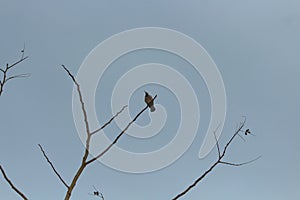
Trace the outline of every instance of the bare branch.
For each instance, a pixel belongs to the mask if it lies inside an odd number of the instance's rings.
[[[246,120],[246,117],[244,121],[240,123],[239,127],[238,127],[233,135],[229,140],[225,146],[223,150],[222,154],[220,154],[219,144],[217,140],[216,142],[218,150],[218,160],[212,164],[210,168],[207,170],[200,176],[190,185],[182,192],[180,193],[171,200],[176,200],[183,196],[190,190],[196,186],[200,181],[204,179],[204,177],[212,171],[218,164],[222,164],[234,166],[240,166],[251,163],[259,159],[261,156],[258,157],[252,160],[242,163],[234,163],[223,161],[222,160],[223,157],[225,156],[227,148],[229,147],[233,140],[238,134],[245,124]],[[214,134],[215,136],[215,131]],[[216,140],[216,135],[215,138]]]
[[[81,164],[74,177],[69,187],[65,196],[65,200],[66,200],[70,199],[71,195],[72,192],[79,178],[86,166],[86,161],[88,157],[89,153],[89,149],[90,141],[91,138],[89,125],[86,111],[85,106],[79,84],[69,70],[63,65],[62,66],[63,68],[68,74],[76,86],[79,97],[80,105],[81,103],[81,108],[83,113],[85,126],[86,130],[87,137],[86,141],[85,150],[82,160]]]
[[[213,132],[216,143],[217,148],[218,152],[219,159],[221,156],[220,149],[218,140],[216,136],[216,132],[218,129],[220,125],[221,124],[219,124],[216,130]]]
[[[87,136],[85,148],[86,148],[83,156],[81,164],[74,177],[68,189],[66,194],[65,199],[66,200],[70,199],[71,195],[72,192],[79,178],[83,171],[86,166],[86,161],[89,154],[89,148],[91,135],[90,137],[90,130],[86,111],[85,106],[79,84],[69,70],[63,65],[62,66],[63,68],[68,74],[71,78],[73,82],[76,86],[79,97],[80,102],[82,111],[83,112],[84,120],[86,131]]]
[[[65,200],[66,200],[70,199],[72,192],[79,178],[87,165],[86,161],[88,157],[89,153],[90,142],[92,134],[91,134],[89,126],[87,114],[84,103],[82,94],[79,83],[77,82],[75,78],[67,68],[63,65],[62,66],[63,68],[68,74],[76,86],[79,97],[79,100],[81,105],[81,109],[83,113],[85,126],[86,128],[87,139],[86,140],[85,150],[84,154],[82,158],[81,164],[75,175],[72,180],[72,181],[69,187],[65,196]],[[110,122],[104,125],[103,128],[109,124],[114,118],[114,117],[112,118]],[[100,130],[95,130],[97,131],[91,132],[94,134]],[[125,109],[124,107],[120,112],[115,115],[117,115]]]
[[[118,112],[108,121],[102,126],[94,131],[90,133],[91,136],[95,134],[103,129],[108,125],[122,112],[123,112],[123,110],[128,106],[126,105],[124,106],[123,106],[121,110]]]
[[[39,146],[41,151],[42,151],[44,157],[45,157],[47,161],[50,165],[54,172],[63,184],[68,188],[69,188],[69,187],[66,182],[65,182],[61,176],[55,168],[53,164],[48,157],[40,144],[37,145]]]
[[[108,147],[95,157],[86,162],[87,165],[93,162],[104,155],[116,142],[117,144],[117,142],[124,133],[125,133],[132,123],[134,123],[137,119],[148,107],[148,105],[144,107],[133,119],[133,120],[128,123],[128,124],[123,130],[115,139]],[[151,103],[152,102],[156,99],[157,95],[154,95],[156,96],[152,99]]]
[[[23,61],[27,59],[29,57],[27,56],[23,58],[22,58],[16,62],[11,65],[8,66],[8,63],[7,65],[7,69],[10,69],[18,64]]]
[[[256,158],[246,162],[240,163],[234,163],[222,161],[219,161],[220,164],[222,164],[234,166],[240,166],[252,163],[253,162],[254,162],[262,157],[263,156],[260,156],[256,157]]]
[[[62,66],[63,68],[68,74],[69,75],[76,86],[79,97],[80,103],[81,103],[81,107],[84,117],[84,121],[86,129],[86,130],[87,135],[91,134],[90,133],[88,120],[87,115],[86,109],[85,108],[83,99],[82,94],[81,92],[79,83],[77,82],[75,78],[67,68],[63,65]]]
[[[10,65],[7,63],[5,68],[4,69],[0,68],[0,70],[3,74],[2,76],[2,80],[0,80],[0,97],[3,91],[4,86],[7,81],[15,78],[21,78],[28,77],[28,74],[22,74],[11,76],[7,78],[9,69],[13,68],[15,66],[23,61],[28,58],[28,56],[24,57],[25,51],[25,45],[24,43],[24,47],[22,51],[20,52],[22,52],[20,60],[19,60],[11,65]]]
[[[233,140],[240,131],[244,126],[246,122],[246,116],[244,120],[244,121],[240,123],[240,124],[239,128],[238,128],[230,139],[225,146],[223,152],[221,156],[221,158],[224,157],[226,151],[228,147]]]
[[[216,144],[218,152],[218,156],[221,157],[220,150],[219,143],[216,137],[216,136],[214,131],[214,135],[216,142]]]
[[[239,133],[238,135],[245,143],[246,141]]]
[[[30,74],[28,73],[24,74],[21,74],[12,76],[6,79],[6,82],[12,79],[17,78],[25,78],[30,76]]]
[[[198,184],[198,182],[199,182],[208,174],[217,166],[218,162],[215,162],[209,169],[202,174],[199,178],[194,181],[194,183],[189,186],[182,192],[175,196],[172,200],[176,200],[183,196],[190,190]]]
[[[4,170],[0,164],[0,169],[4,178],[14,191],[21,197],[23,198],[21,199],[28,200],[28,198],[15,186],[7,176]]]
[[[79,178],[87,165],[91,163],[106,153],[119,139],[129,127],[148,107],[147,105],[140,113],[137,114],[137,115],[127,126],[118,136],[113,142],[112,144],[108,146],[105,150],[96,157],[88,161],[87,160],[89,153],[90,142],[92,135],[93,135],[111,123],[112,120],[124,110],[126,106],[121,109],[116,115],[111,118],[108,122],[98,129],[92,132],[90,132],[90,130],[86,111],[85,106],[79,84],[69,70],[63,65],[62,64],[63,69],[67,72],[76,86],[81,106],[81,109],[83,113],[86,130],[87,137],[86,140],[85,151],[80,166],[72,180],[72,181],[68,189],[64,199],[69,200],[71,196],[73,190]],[[153,99],[152,101],[156,98],[157,94]]]

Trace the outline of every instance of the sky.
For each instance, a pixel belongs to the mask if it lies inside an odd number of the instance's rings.
[[[4,91],[0,99],[0,163],[14,183],[31,199],[63,199],[66,191],[40,152],[37,144],[42,144],[45,150],[57,169],[69,184],[80,164],[84,149],[73,116],[73,83],[60,66],[64,64],[76,75],[90,52],[102,42],[114,35],[131,29],[147,27],[158,27],[174,30],[186,35],[202,45],[218,68],[223,81],[226,93],[226,115],[219,145],[224,146],[233,133],[237,125],[247,115],[246,128],[250,128],[255,136],[245,137],[246,143],[237,137],[228,150],[225,160],[235,162],[244,162],[261,155],[260,159],[253,163],[239,167],[219,166],[193,189],[181,199],[195,200],[200,199],[279,199],[299,199],[300,173],[300,150],[298,129],[300,104],[300,56],[300,4],[297,0],[209,1],[109,1],[34,1],[0,0],[0,67],[19,59],[21,50],[25,42],[25,51],[29,58],[16,67],[12,73],[31,73],[30,78],[13,80],[5,86]],[[96,87],[95,98],[96,114],[101,125],[115,113],[111,108],[113,89],[121,77],[136,66],[149,63],[158,63],[169,66],[183,76],[191,85],[199,105],[199,112],[191,105],[187,109],[192,110],[187,121],[193,121],[192,114],[199,113],[200,119],[196,135],[190,147],[176,161],[161,169],[146,173],[129,173],[113,169],[100,162],[96,162],[88,166],[80,178],[72,196],[73,200],[98,199],[88,194],[93,192],[93,185],[102,192],[106,200],[115,200],[128,199],[134,200],[171,199],[183,190],[207,169],[217,158],[216,148],[202,159],[198,158],[199,150],[210,122],[212,104],[205,78],[198,74],[190,63],[173,53],[155,49],[143,49],[130,52],[117,58],[107,69]],[[149,125],[162,119],[161,114],[167,113],[164,126],[152,137],[140,138],[125,134],[118,143],[118,147],[129,151],[143,153],[160,149],[176,136],[176,132],[184,119],[180,105],[183,102],[171,88],[150,82],[136,87],[134,91],[121,91],[129,95],[129,101],[117,99],[123,105],[128,104],[128,112],[132,118],[143,106],[144,89],[157,96],[157,111],[154,113],[144,112],[135,125],[143,127],[144,132],[149,134]],[[20,199],[1,176],[0,181],[0,199]],[[104,134],[111,139],[121,130],[114,121]],[[183,84],[177,83],[178,79],[163,77],[159,72],[156,77],[148,75],[147,79],[162,79],[173,80],[173,84],[185,91]],[[145,76],[135,76],[138,82]],[[119,158],[124,163],[130,162],[125,158]],[[83,83],[89,86],[89,80]]]

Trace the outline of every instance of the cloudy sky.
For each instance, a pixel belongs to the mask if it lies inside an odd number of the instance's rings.
[[[219,144],[223,146],[233,133],[237,124],[247,115],[246,128],[250,128],[255,136],[246,137],[246,142],[237,138],[229,149],[226,159],[233,162],[243,162],[262,155],[256,162],[241,167],[219,166],[182,199],[195,200],[200,198],[207,199],[298,199],[300,195],[300,157],[298,153],[300,149],[298,129],[300,104],[300,56],[300,4],[297,0],[231,1],[140,1],[134,0],[129,2],[121,1],[33,1],[1,0],[0,5],[0,67],[19,59],[24,44],[29,58],[16,67],[12,73],[31,73],[30,78],[14,80],[7,84],[0,99],[0,163],[14,183],[31,199],[64,199],[65,189],[39,151],[38,144],[42,144],[48,155],[64,178],[69,184],[79,165],[85,149],[74,124],[72,105],[73,85],[70,79],[59,65],[65,64],[75,76],[85,59],[94,48],[109,37],[130,29],[148,27],[160,27],[174,30],[186,35],[202,45],[217,66],[225,86],[227,101],[226,105],[227,111]],[[124,74],[138,65],[150,63],[158,63],[169,66],[183,76],[191,86],[198,102],[201,116],[195,138],[190,146],[178,160],[160,170],[147,173],[126,173],[109,167],[100,162],[96,162],[89,166],[80,178],[71,199],[98,199],[88,194],[93,192],[93,185],[104,194],[106,200],[133,199],[131,200],[170,199],[183,190],[207,169],[217,158],[216,149],[202,159],[197,158],[199,151],[210,122],[212,104],[205,78],[200,76],[192,65],[177,55],[156,49],[144,49],[131,52],[118,58],[108,67],[96,88],[95,97],[96,114],[101,125],[119,108],[111,108],[111,100],[114,87]],[[160,74],[147,76],[148,84],[136,85],[135,91],[123,90],[131,98],[118,99],[122,105],[129,104],[128,113],[133,117],[144,105],[143,100],[143,89],[157,95],[157,112],[150,114],[146,111],[136,123],[144,129],[140,134],[147,133],[152,137],[139,138],[126,135],[119,140],[118,147],[135,153],[146,153],[160,149],[175,137],[182,120],[182,99],[178,99],[178,94],[169,87],[160,84],[152,83],[151,79],[173,80],[173,84],[185,91],[182,83],[177,84],[177,80]],[[0,199],[19,199],[1,176],[0,181]],[[163,112],[167,113],[164,126],[154,136],[148,129]],[[108,138],[114,138],[120,130],[115,122],[105,132]],[[198,109],[190,104],[191,115]],[[144,79],[142,75],[136,75],[136,80]],[[123,158],[118,158],[124,163],[131,162]],[[188,121],[194,120],[191,116]]]

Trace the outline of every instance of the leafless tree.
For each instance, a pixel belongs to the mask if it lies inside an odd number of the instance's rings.
[[[86,136],[85,147],[81,163],[69,185],[63,178],[49,158],[43,148],[39,143],[38,145],[43,155],[53,171],[60,181],[66,188],[66,193],[64,199],[69,200],[76,185],[80,177],[87,166],[103,156],[106,153],[116,144],[121,137],[137,119],[148,107],[148,105],[141,109],[136,115],[108,146],[104,150],[94,157],[90,158],[89,156],[90,144],[93,136],[102,130],[112,122],[127,106],[127,105],[124,106],[102,126],[95,130],[90,130],[90,127],[82,93],[79,84],[75,78],[69,70],[63,65],[62,66],[67,73],[75,85],[79,99],[85,127]],[[244,132],[246,136],[247,135],[252,134],[249,129],[243,131],[243,127],[245,126],[246,118],[239,125],[234,133],[221,151],[219,142],[215,137],[216,141],[216,145],[218,156],[217,160],[201,175],[191,184],[183,191],[175,196],[172,200],[176,200],[185,195],[210,173],[216,166],[220,164],[234,166],[241,166],[255,161],[260,158],[260,156],[252,160],[246,162],[240,163],[235,163],[224,160],[224,158],[228,148],[236,137],[237,136],[241,137],[244,140],[242,136],[238,133]],[[0,164],[0,169],[3,176],[6,181],[19,196],[25,200],[29,199],[11,182],[11,181],[7,176],[4,170]],[[95,190],[94,195],[98,196],[104,200],[103,194],[98,191],[94,188]],[[22,55],[21,59],[17,62],[10,66],[14,66],[28,57]],[[1,70],[5,75],[11,67],[7,67],[6,70]],[[14,78],[23,77],[21,74],[16,76],[11,76]],[[4,78],[5,81],[0,82],[3,83],[2,88],[7,79]],[[157,95],[155,95],[152,102],[156,99]]]

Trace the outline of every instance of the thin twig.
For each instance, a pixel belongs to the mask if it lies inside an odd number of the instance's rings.
[[[14,191],[21,197],[23,198],[21,199],[28,200],[28,198],[15,186],[7,176],[4,170],[0,164],[0,169],[4,178]]]
[[[263,156],[260,156],[256,157],[256,158],[246,162],[240,163],[234,163],[222,161],[218,162],[221,164],[229,165],[234,166],[240,166],[252,163],[253,162],[254,162],[262,157]]]
[[[100,193],[101,197],[102,200],[105,200],[103,195],[104,194]]]
[[[220,149],[218,140],[216,136],[216,132],[218,129],[220,125],[219,123],[219,125],[215,131],[213,132],[216,143],[217,148],[218,152],[218,156],[220,159],[221,154],[220,153]]]
[[[219,159],[221,155],[220,152],[219,143],[216,137],[215,132],[214,135],[216,142],[216,143],[218,154]]]
[[[246,141],[239,133],[238,135],[245,143]]]
[[[91,136],[95,134],[103,129],[108,125],[122,112],[123,112],[123,110],[128,106],[126,105],[124,106],[123,106],[121,110],[118,112],[108,121],[102,126],[94,131],[90,133]]]
[[[27,56],[22,58],[21,59],[9,66],[6,68],[10,69],[18,64],[23,61],[27,59],[29,57]]]
[[[68,74],[69,75],[76,86],[79,97],[80,103],[81,103],[81,107],[84,117],[84,121],[86,129],[87,136],[88,135],[90,134],[88,119],[87,116],[87,112],[86,112],[83,99],[82,94],[81,92],[79,83],[77,82],[75,78],[67,68],[63,65],[62,66],[63,68]]]
[[[236,136],[237,134],[238,136],[239,131],[243,128],[246,122],[246,117],[242,123],[241,121],[239,128],[238,128],[230,139],[225,146],[223,150],[223,152],[221,156],[221,158],[223,158],[228,147]]]
[[[41,151],[42,151],[43,155],[46,159],[48,163],[49,163],[54,172],[63,184],[68,188],[69,188],[68,184],[66,183],[58,172],[55,168],[53,164],[48,157],[40,144],[37,145],[39,146]]]
[[[81,163],[81,164],[74,177],[69,187],[65,196],[65,200],[69,200],[71,196],[71,194],[79,178],[83,171],[86,166],[86,161],[88,157],[89,153],[89,149],[90,141],[91,138],[89,125],[86,111],[85,106],[79,84],[69,70],[63,65],[62,64],[63,69],[67,72],[69,76],[72,80],[73,82],[76,86],[78,95],[79,95],[79,100],[81,105],[82,113],[83,111],[84,120],[86,131],[87,137],[86,141],[85,150]]]
[[[65,200],[69,200],[71,196],[73,190],[79,178],[86,166],[86,161],[88,157],[89,153],[90,140],[91,138],[89,125],[86,111],[85,106],[79,84],[69,70],[63,65],[62,64],[63,69],[67,72],[69,76],[72,80],[73,82],[76,86],[78,95],[79,95],[79,100],[81,105],[82,113],[83,111],[84,120],[86,131],[87,137],[86,141],[85,150],[80,166],[72,180],[72,181],[67,191],[65,196]]]
[[[30,74],[28,73],[24,74],[22,74],[11,76],[10,77],[6,79],[6,82],[12,79],[17,78],[26,78],[30,76]]]

